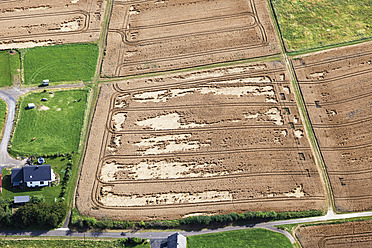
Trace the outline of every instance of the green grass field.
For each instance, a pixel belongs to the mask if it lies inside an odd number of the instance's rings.
[[[98,45],[93,43],[81,43],[79,44],[74,44],[58,45],[42,47],[38,47],[22,50],[23,57],[24,77],[25,84],[41,84],[43,79],[48,79],[52,82],[73,81],[90,81],[94,76],[98,55]]]
[[[5,121],[7,110],[7,106],[4,100],[0,99],[0,134],[1,136],[2,132]],[[2,139],[2,135],[0,138],[0,143]]]
[[[51,95],[49,91],[33,93],[27,95],[21,99],[18,118],[13,136],[11,140],[11,147],[8,152],[15,156],[44,154],[67,153],[76,152],[78,148],[80,136],[84,119],[84,115],[86,107],[88,92],[85,88],[80,90],[67,90],[55,91]],[[33,109],[27,109],[27,103],[34,103],[36,107]],[[42,98],[47,98],[47,101],[41,101]]]
[[[372,36],[372,4],[371,0],[271,0],[278,20],[282,35],[287,47],[287,51],[295,51],[304,50],[331,45],[368,38]]]
[[[264,248],[268,247],[273,248],[293,248],[293,246],[287,237],[282,234],[271,231],[264,229],[248,229],[244,230],[230,231],[225,232],[192,236],[187,237],[187,248],[211,248],[209,247],[217,248],[241,248],[245,247],[256,248]]]
[[[137,245],[129,245],[127,244],[124,246],[121,245],[119,240],[60,240],[33,240],[28,239],[24,240],[0,240],[0,247],[19,248],[75,248],[79,247],[80,248],[96,248],[94,247],[102,248],[117,248],[121,247],[134,248],[150,248],[150,243],[143,244]]]
[[[9,86],[13,85],[13,80],[15,79],[19,81],[20,79],[20,54],[16,51],[12,54],[11,55],[9,50],[4,50],[6,51],[0,51],[0,87]]]

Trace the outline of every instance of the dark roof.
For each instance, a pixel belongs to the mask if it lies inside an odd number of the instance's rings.
[[[28,195],[26,196],[15,196],[14,199],[14,203],[26,203],[30,201],[30,196]]]
[[[168,248],[186,248],[186,244],[187,242],[186,237],[181,234],[177,232],[178,233],[171,234],[173,235],[168,236],[167,247]]]
[[[11,182],[12,184],[17,183],[19,184],[22,180],[23,182],[23,169],[21,168],[15,168],[11,170]]]
[[[47,181],[51,180],[51,165],[33,165],[31,166],[27,166],[23,167],[23,176],[24,182],[43,181]]]

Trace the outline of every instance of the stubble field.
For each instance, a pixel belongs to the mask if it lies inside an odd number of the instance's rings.
[[[372,158],[371,151],[372,129],[371,121],[372,107],[371,77],[372,73],[372,55],[371,42],[355,46],[341,48],[302,57],[294,60],[295,69],[314,130],[316,134],[330,180],[336,207],[339,211],[363,211],[372,209],[371,192]]]
[[[109,27],[106,55],[103,62],[102,75],[106,77],[113,77],[131,75],[142,73],[180,69],[226,61],[233,61],[241,59],[266,56],[279,53],[279,44],[270,19],[267,5],[265,1],[251,0],[246,1],[216,0],[167,0],[165,1],[115,1]]]
[[[21,48],[26,48],[36,46],[42,46],[50,44],[63,43],[86,42],[94,42],[98,40],[105,7],[106,0],[62,0],[39,1],[32,0],[16,1],[7,0],[0,3],[0,26],[2,27],[0,31],[0,49]]]
[[[324,208],[323,189],[299,116],[290,85],[285,74],[283,64],[279,61],[265,63],[247,64],[151,78],[127,80],[118,83],[102,85],[91,128],[77,195],[77,207],[82,214],[100,218],[125,219],[172,219],[195,215],[262,210],[291,211]]]
[[[365,248],[372,246],[372,220],[368,220],[364,221],[356,221],[343,223],[333,224],[329,224],[300,227],[296,232],[296,236],[298,237],[302,247],[307,248],[312,248],[316,247],[323,248],[327,247],[328,248],[346,247]]]

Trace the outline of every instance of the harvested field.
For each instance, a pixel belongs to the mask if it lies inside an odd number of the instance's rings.
[[[37,46],[42,46],[50,44],[63,43],[88,42],[94,42],[98,40],[105,7],[106,1],[102,0],[54,0],[44,1],[27,0],[23,1],[0,1],[0,26],[2,27],[0,33],[0,49],[23,48],[27,48]]]
[[[167,0],[165,1],[115,1],[111,18],[108,35],[106,55],[103,62],[102,76],[113,77],[193,67],[193,66],[265,56],[279,53],[279,45],[270,18],[267,5],[265,1],[250,0],[246,1],[218,0]]]
[[[371,89],[372,63],[372,42],[361,45],[346,47],[301,57],[293,61],[295,69],[314,130],[318,140],[330,181],[337,209],[341,211],[363,211],[372,209],[371,181],[372,171],[372,154],[371,150],[372,130],[372,93]]]
[[[122,81],[118,83],[101,85],[99,97],[94,115],[78,188],[77,206],[81,214],[99,218],[126,219],[169,219],[180,218],[196,213],[208,214],[262,210],[295,211],[324,208],[325,199],[319,175],[314,162],[307,138],[302,136],[303,130],[290,84],[286,79],[283,64],[278,61],[265,63],[249,64],[155,77]]]
[[[372,220],[368,220],[364,221],[357,221],[335,224],[329,224],[319,225],[300,227],[296,232],[296,236],[298,237],[302,247],[307,248],[312,248],[316,247],[325,248],[325,247],[330,248],[346,247],[365,248],[372,246]]]

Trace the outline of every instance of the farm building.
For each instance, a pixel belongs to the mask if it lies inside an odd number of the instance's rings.
[[[35,187],[50,186],[50,185],[54,180],[55,182],[55,176],[52,169],[51,170],[51,165],[33,165],[31,166],[27,166],[20,168],[16,168],[11,170],[11,182],[14,188],[15,187],[25,185],[28,187]]]

